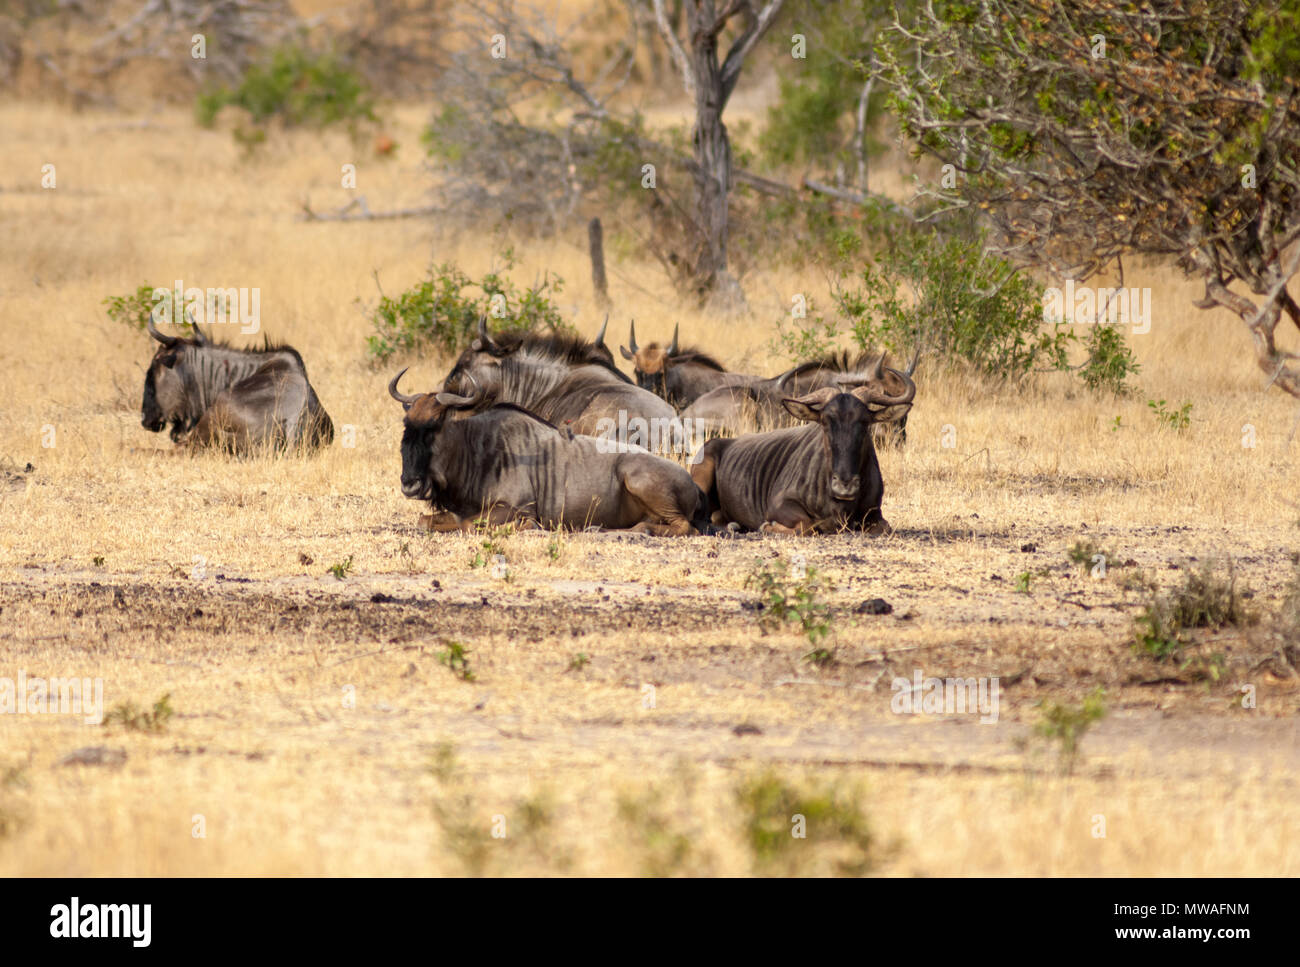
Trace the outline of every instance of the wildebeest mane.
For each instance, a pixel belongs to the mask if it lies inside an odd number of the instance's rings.
[[[705,366],[719,372],[727,372],[726,368],[710,355],[696,348],[689,347],[681,350],[671,358],[674,364],[690,362]]]
[[[486,409],[489,410],[509,410],[518,412],[549,428],[559,431],[559,428],[549,421],[529,410],[516,404],[509,402],[497,402]]]
[[[493,337],[493,341],[499,347],[498,356],[516,352],[526,352],[531,355],[544,356],[559,362],[574,366],[589,365],[601,366],[617,376],[622,382],[631,383],[631,379],[609,361],[592,353],[592,344],[579,335],[566,333],[530,334],[519,336]]]
[[[875,361],[879,354],[869,351],[863,351],[852,357],[848,350],[839,350],[798,364],[791,373],[793,377],[821,370],[829,370],[839,372],[853,372],[864,368]]]

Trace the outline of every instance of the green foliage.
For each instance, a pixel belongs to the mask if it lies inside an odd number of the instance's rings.
[[[1094,565],[1096,556],[1101,555],[1105,567],[1118,567],[1116,555],[1091,540],[1085,541],[1076,541],[1067,553],[1068,559],[1083,571],[1088,572]]]
[[[759,625],[764,634],[780,629],[788,623],[796,623],[811,645],[816,645],[828,636],[832,627],[830,606],[820,600],[822,592],[829,589],[829,585],[812,566],[807,567],[804,576],[796,578],[791,576],[787,565],[782,559],[770,564],[760,560],[745,581],[745,587],[757,590],[759,594]]]
[[[617,814],[627,833],[627,840],[639,853],[642,876],[665,877],[681,871],[693,854],[692,838],[677,825],[669,807],[664,804],[662,792],[654,787],[639,793],[624,792],[619,795],[617,803]]]
[[[866,0],[842,0],[836,3],[796,0],[782,14],[790,29],[773,28],[766,42],[780,60],[778,96],[768,109],[764,127],[757,141],[761,158],[770,165],[811,165],[826,173],[841,168],[852,172],[858,162],[852,141],[859,100],[870,69],[872,37],[889,16],[889,6]],[[877,85],[867,104],[867,131],[872,131],[885,103],[884,87]],[[797,32],[805,36],[805,57],[793,58],[791,34]],[[882,147],[868,134],[867,153],[875,153]]]
[[[792,875],[808,870],[820,859],[829,859],[838,874],[860,876],[874,869],[882,859],[866,816],[860,804],[860,791],[835,786],[807,791],[798,788],[770,772],[743,782],[737,787],[736,795],[742,814],[744,838],[752,856],[755,872]]]
[[[476,680],[476,676],[470,667],[469,650],[461,641],[451,640],[447,642],[446,650],[438,652],[436,656],[439,663],[445,666],[456,676],[467,682],[472,682]]]
[[[290,44],[272,50],[262,61],[249,67],[235,89],[223,87],[199,95],[196,106],[197,123],[210,128],[223,108],[233,106],[246,109],[255,125],[253,134],[237,128],[237,135],[246,145],[264,140],[264,124],[276,117],[287,126],[322,127],[341,122],[352,124],[364,120],[375,121],[373,101],[358,73],[330,52],[314,52],[301,46]]]
[[[145,329],[155,305],[154,293],[158,287],[147,285],[139,285],[134,293],[118,296],[109,296],[102,300],[110,320],[127,325],[141,331]]]
[[[474,555],[470,566],[474,568],[485,567],[497,556],[505,557],[507,547],[506,540],[515,533],[514,526],[509,524],[492,527],[486,519],[479,519],[474,522],[476,532],[480,537],[480,544],[474,550]]]
[[[1108,391],[1115,395],[1126,395],[1130,390],[1126,380],[1140,372],[1140,367],[1124,339],[1122,332],[1116,327],[1100,325],[1089,328],[1086,346],[1088,357],[1079,370],[1079,375],[1087,387],[1094,392]]]
[[[1212,565],[1206,564],[1199,570],[1187,570],[1183,585],[1164,594],[1152,590],[1135,622],[1133,646],[1135,651],[1159,661],[1177,659],[1191,642],[1187,632],[1192,629],[1219,629],[1230,626],[1241,627],[1255,623],[1259,617],[1245,606],[1245,597],[1237,588],[1236,574],[1230,569],[1226,577],[1220,575]]]
[[[1035,725],[1034,732],[1038,737],[1059,743],[1059,755],[1063,770],[1067,775],[1072,774],[1082,739],[1094,724],[1102,719],[1106,714],[1104,690],[1098,685],[1079,705],[1046,701],[1040,702],[1039,707],[1042,711],[1042,719]]]
[[[885,348],[901,356],[918,346],[945,363],[961,361],[997,380],[1017,381],[1038,368],[1068,369],[1067,348],[1074,336],[1061,324],[1044,324],[1042,288],[1016,271],[1006,261],[984,254],[981,239],[911,230],[896,235],[866,266],[857,285],[841,285],[834,294],[837,307],[850,324],[855,342],[864,349]]]
[[[571,333],[574,328],[564,321],[552,298],[562,290],[563,279],[548,273],[541,281],[521,290],[504,274],[516,265],[512,249],[506,249],[502,256],[504,268],[492,270],[476,281],[452,262],[443,263],[433,267],[425,278],[394,298],[383,294],[369,317],[375,333],[366,337],[372,359],[383,362],[398,353],[431,351],[457,354],[473,340],[480,317],[488,316],[494,334],[518,334],[538,332]]]
[[[347,558],[330,566],[327,571],[340,581],[344,580],[353,568],[353,556],[350,554]]]
[[[1173,410],[1168,409],[1164,399],[1157,400],[1148,400],[1147,404],[1154,414],[1161,425],[1176,431],[1183,431],[1189,426],[1192,403],[1186,401],[1180,408]]]
[[[568,671],[580,671],[590,663],[590,657],[585,653],[580,652],[573,655],[570,660],[568,667]]]
[[[154,703],[151,710],[143,710],[130,701],[117,705],[104,716],[103,725],[107,727],[115,723],[122,724],[127,730],[154,733],[159,733],[165,730],[174,712],[170,702],[170,693],[166,693]]]

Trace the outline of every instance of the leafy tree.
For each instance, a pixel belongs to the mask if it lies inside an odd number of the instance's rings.
[[[1300,397],[1300,356],[1277,348],[1274,333],[1283,313],[1300,327],[1300,308],[1285,286],[1300,267],[1300,224],[1300,10],[1294,2],[1247,2],[1243,0],[1156,0],[1136,6],[1101,0],[937,0],[886,30],[877,52],[896,112],[920,150],[951,166],[955,177],[927,192],[949,207],[974,207],[993,219],[1004,255],[1082,281],[1130,253],[1170,257],[1206,286],[1198,307],[1224,306],[1240,317],[1250,331],[1259,365],[1281,389]]]

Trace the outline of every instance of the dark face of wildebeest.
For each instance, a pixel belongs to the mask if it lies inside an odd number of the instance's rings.
[[[679,347],[679,327],[675,326],[672,342],[665,348],[654,342],[644,347],[637,346],[634,324],[630,328],[629,346],[619,348],[623,357],[633,363],[634,377],[639,387],[660,397],[676,407],[688,406],[701,396],[721,386],[736,386],[759,382],[759,378],[745,374],[728,372],[717,360],[699,350]]]
[[[623,358],[633,363],[634,380],[638,386],[665,399],[669,399],[668,373],[678,352],[678,327],[675,327],[673,339],[670,345],[665,348],[655,341],[644,347],[638,347],[635,335],[634,322],[630,323],[629,346],[620,346],[620,351]]]
[[[206,339],[197,326],[193,327],[192,337],[188,339],[163,335],[149,319],[146,329],[160,344],[146,373],[141,412],[141,424],[150,432],[160,432],[170,421],[172,441],[179,442],[198,421],[202,414],[201,409],[195,406],[187,382],[187,347],[200,348],[206,344]]]
[[[439,481],[433,463],[434,447],[440,432],[455,410],[472,409],[478,401],[478,394],[468,397],[439,391],[427,394],[407,395],[399,392],[396,386],[407,369],[403,369],[391,380],[388,388],[391,396],[402,404],[405,412],[401,451],[402,460],[401,487],[404,496],[413,499],[434,500],[439,486],[444,483]]]
[[[861,487],[861,469],[867,460],[867,450],[873,446],[870,428],[881,412],[874,411],[863,400],[861,392],[844,392],[828,387],[803,397],[783,400],[783,404],[789,413],[802,421],[820,424],[827,459],[826,468],[829,472],[828,490],[834,499],[840,501],[853,501],[858,498]]]

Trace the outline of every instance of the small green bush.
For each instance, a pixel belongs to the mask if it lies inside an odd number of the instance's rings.
[[[363,120],[376,121],[372,98],[357,73],[331,53],[314,51],[289,43],[271,51],[264,60],[250,67],[235,88],[221,88],[200,94],[195,105],[199,125],[211,128],[223,108],[231,105],[247,110],[254,124],[259,126],[276,117],[287,126],[322,127],[341,122],[355,123]],[[246,143],[260,141],[265,137],[236,132]]]
[[[485,315],[492,320],[493,334],[519,334],[537,332],[573,332],[572,327],[564,321],[552,297],[563,289],[563,278],[549,274],[531,287],[520,289],[504,273],[514,266],[513,252],[506,250],[503,270],[493,270],[476,281],[451,261],[434,266],[424,280],[394,297],[383,295],[369,317],[375,333],[367,337],[369,352],[374,361],[382,362],[399,353],[423,352],[458,353],[473,341],[479,319]]]

